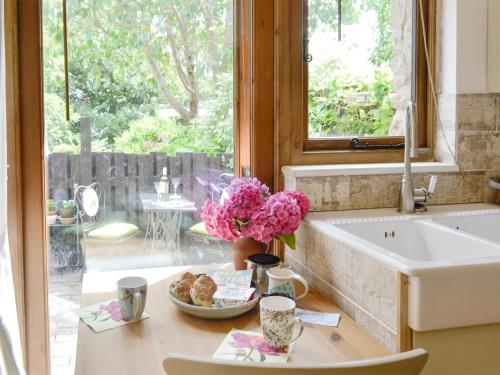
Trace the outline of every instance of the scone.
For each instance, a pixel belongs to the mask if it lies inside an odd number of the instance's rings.
[[[186,303],[190,303],[191,302],[190,291],[194,282],[188,279],[180,279],[173,284],[171,288],[172,292],[176,299]]]
[[[180,300],[187,303],[191,303],[190,291],[196,279],[196,276],[189,272],[184,272],[181,276],[172,286],[172,291],[175,297]]]
[[[192,300],[195,305],[207,307],[212,307],[213,300],[213,296],[217,289],[217,285],[211,277],[206,275],[200,275],[196,280],[193,286],[190,291],[190,295]]]
[[[196,276],[193,274],[189,272],[184,272],[181,276],[179,280],[179,281],[183,280],[187,280],[192,283],[193,285],[196,280]]]

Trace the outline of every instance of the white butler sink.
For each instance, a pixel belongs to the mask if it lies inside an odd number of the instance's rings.
[[[422,215],[395,215],[393,211],[385,209],[377,210],[369,210],[369,217],[352,217],[348,219],[329,220],[331,230],[327,231],[336,239],[400,271],[409,276],[409,326],[415,331],[424,331],[500,322],[500,242],[494,241],[497,237],[485,235],[486,220],[490,220],[490,224],[500,217],[500,209],[495,213],[489,208],[489,219],[484,219],[481,215],[481,210],[476,212],[479,224],[468,215],[458,217],[453,209],[460,210],[460,204],[452,207],[431,208],[429,213]],[[448,214],[455,220],[467,218],[464,222],[448,221]],[[495,234],[500,232],[500,221],[496,221],[496,228]],[[358,215],[362,215],[362,211],[358,211]]]
[[[436,222],[451,227],[457,230],[471,234],[496,242],[500,243],[500,213],[496,213],[496,210],[491,210],[483,213],[479,212],[476,213],[472,212],[466,215],[447,215],[447,216],[432,218]]]

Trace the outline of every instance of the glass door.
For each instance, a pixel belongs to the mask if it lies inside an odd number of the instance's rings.
[[[205,234],[199,227],[201,206],[207,198],[217,199],[234,176],[233,59],[233,0],[156,0],[134,1],[106,0],[43,0],[43,39],[45,123],[47,161],[47,216],[49,239],[49,296],[52,374],[72,374],[74,370],[82,275],[86,272],[102,272],[149,267],[189,265],[228,262],[231,258],[229,245]]]

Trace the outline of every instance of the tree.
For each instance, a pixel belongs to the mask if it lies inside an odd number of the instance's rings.
[[[377,18],[378,27],[377,44],[373,51],[371,60],[375,65],[379,66],[384,62],[390,62],[392,54],[392,50],[393,46],[390,19],[390,5],[392,0],[342,0],[342,24],[346,25],[350,25],[358,21],[360,13],[366,11],[375,11]],[[308,15],[308,20],[309,32],[312,33],[319,29],[324,29],[332,31],[338,31],[338,0],[309,0]]]
[[[78,114],[93,117],[93,138],[105,140],[112,150],[116,139],[125,132],[133,121],[157,114],[159,109],[173,109],[178,115],[177,121],[179,125],[188,125],[200,128],[204,134],[216,134],[221,132],[218,126],[223,128],[224,139],[232,149],[232,101],[233,97],[232,68],[232,0],[203,1],[199,0],[160,0],[138,1],[110,0],[67,0],[68,18],[70,92],[70,105]],[[61,2],[56,0],[46,0],[44,4],[44,52],[47,56],[45,68],[46,92],[55,94],[64,100],[64,89]],[[228,123],[231,133],[228,137]],[[214,149],[210,144],[208,150]]]
[[[218,96],[222,94],[218,89],[219,76],[223,74],[232,74],[232,62],[230,58],[232,51],[232,38],[228,37],[232,30],[232,1],[166,0],[133,1],[115,0],[97,0],[81,6],[74,12],[84,14],[91,13],[94,25],[101,33],[100,38],[112,41],[115,46],[117,41],[128,51],[134,51],[134,63],[142,66],[146,65],[155,81],[164,102],[178,113],[186,124],[199,116],[200,102],[214,95]],[[213,86],[200,82],[211,76]]]

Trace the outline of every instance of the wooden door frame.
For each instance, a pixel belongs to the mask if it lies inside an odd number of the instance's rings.
[[[45,208],[46,190],[44,132],[41,0],[5,0],[6,5],[7,67],[7,120],[9,143],[9,203],[9,228],[17,293],[26,372],[32,375],[48,375],[50,371],[46,212]],[[237,141],[235,146],[237,173],[245,166],[249,167],[252,175],[259,178],[273,189],[275,172],[274,167],[274,36],[274,0],[235,0],[235,14],[243,9],[243,17],[251,16],[250,21],[239,24],[236,17],[235,33],[236,37],[235,57],[236,69],[235,112]],[[252,38],[238,39],[238,31],[247,32],[250,27]],[[250,62],[251,69],[240,71],[242,61]],[[247,77],[241,77],[246,71]]]
[[[44,159],[43,100],[41,14],[41,0],[5,0],[7,75],[7,110],[9,181],[8,196],[9,204],[9,226],[10,244],[13,257],[13,271],[18,302],[23,347],[26,372],[31,375],[49,375],[49,326],[47,280],[45,184]]]
[[[17,71],[17,5],[15,1],[5,0],[4,5],[4,17],[5,53],[6,92],[7,149],[8,177],[7,183],[8,187],[8,209],[7,213],[9,244],[18,318],[21,342],[24,351],[25,345],[24,313],[25,309],[23,293],[24,283],[24,264],[22,248],[23,244],[22,231],[22,192],[16,187],[21,186],[20,149],[19,109]]]

